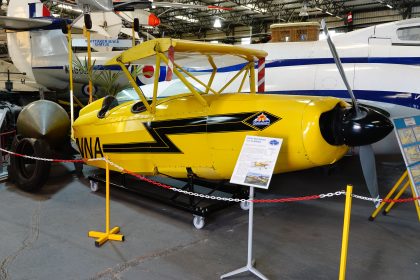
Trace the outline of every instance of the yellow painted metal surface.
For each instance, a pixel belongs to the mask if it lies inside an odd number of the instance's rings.
[[[349,234],[350,226],[351,211],[352,205],[352,198],[353,186],[351,185],[347,185],[346,192],[346,196],[345,209],[343,226],[342,243],[341,254],[340,263],[339,280],[345,280],[346,276],[347,253],[348,253]]]
[[[406,170],[394,185],[387,195],[386,196],[384,200],[386,200],[390,199],[392,195],[396,192],[406,178],[408,178],[408,171]],[[371,221],[373,221],[380,212],[387,202],[383,201],[380,204],[371,215],[370,218]]]
[[[164,52],[168,51],[169,47],[173,46],[175,52],[180,52],[195,53],[207,55],[223,55],[225,54],[242,57],[248,61],[252,61],[256,58],[262,58],[268,56],[266,51],[249,49],[238,46],[219,44],[212,44],[193,41],[180,40],[167,38],[161,38],[147,41],[123,52],[106,63],[106,65],[117,65],[119,62],[124,63],[128,63],[156,55],[157,52]]]
[[[180,95],[158,100],[155,114],[147,112],[135,113],[130,112],[135,101],[128,102],[111,109],[105,118],[101,119],[97,117],[102,100],[96,101],[82,109],[79,117],[74,124],[74,133],[84,156],[88,158],[107,156],[114,162],[129,170],[143,174],[154,174],[158,172],[176,177],[187,177],[186,168],[191,167],[194,173],[203,178],[212,179],[229,179],[246,135],[253,135],[283,138],[284,142],[275,169],[275,173],[297,170],[333,163],[347,151],[347,146],[333,146],[326,143],[319,131],[319,117],[321,113],[332,109],[342,102],[338,99],[329,97],[311,97],[259,94],[239,94],[201,95],[210,106],[203,105],[191,94]],[[253,125],[261,113],[273,121],[266,128]],[[117,152],[106,152],[108,144],[126,145],[128,149],[122,148]],[[147,151],[138,152],[130,151],[130,145],[138,145],[150,146]],[[152,146],[160,141],[164,142],[159,149]],[[171,153],[172,143],[180,151]],[[95,162],[91,164],[104,168],[103,163]]]
[[[99,247],[105,243],[110,240],[115,241],[124,241],[124,235],[120,234],[119,235],[120,229],[119,227],[115,227],[111,229],[110,228],[110,183],[109,168],[109,164],[107,160],[105,164],[106,170],[106,197],[105,224],[106,222],[105,231],[103,232],[93,231],[89,231],[88,236],[96,239],[95,244],[96,247]]]

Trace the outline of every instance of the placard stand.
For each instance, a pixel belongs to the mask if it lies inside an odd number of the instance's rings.
[[[254,197],[254,187],[250,186],[250,193],[249,197],[250,201],[249,215],[248,236],[248,253],[247,262],[246,266],[240,268],[228,273],[221,276],[220,279],[223,279],[248,271],[252,273],[261,279],[265,280],[269,279],[266,277],[253,266],[252,256],[253,238],[253,215],[254,205],[253,201]]]
[[[247,135],[243,144],[231,178],[230,183],[235,184],[250,186],[249,205],[248,243],[248,254],[246,266],[235,270],[221,276],[222,279],[248,271],[252,273],[261,279],[269,280],[253,266],[252,254],[253,242],[253,233],[254,187],[268,189],[282,144],[283,139]],[[265,126],[270,124],[271,120],[264,113],[260,113],[253,121],[257,126]]]

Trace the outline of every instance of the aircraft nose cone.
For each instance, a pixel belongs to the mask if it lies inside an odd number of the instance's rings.
[[[148,21],[148,25],[155,27],[159,25],[160,25],[160,20],[155,14],[151,13],[149,16]]]
[[[393,125],[391,121],[385,116],[381,113],[373,109],[360,106],[360,109],[363,113],[362,117],[358,118],[353,118],[353,110],[349,111],[343,116],[343,120],[341,128],[342,135],[343,139],[343,143],[349,146],[359,146],[368,145],[379,141],[389,134],[393,129]]]
[[[338,106],[332,110],[324,113],[320,119],[320,125],[322,136],[329,144],[334,145],[362,146],[371,144],[381,140],[393,130],[393,126],[390,120],[383,114],[373,109],[359,106],[362,115],[356,118],[353,108],[342,108]]]

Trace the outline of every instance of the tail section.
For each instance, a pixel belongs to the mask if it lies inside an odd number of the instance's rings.
[[[51,16],[51,14],[47,7],[39,0],[10,0],[8,5],[7,16],[25,18],[32,18],[47,17]]]
[[[29,18],[48,17],[52,16],[51,15],[51,14],[47,7],[42,3],[29,3],[28,12],[29,10]]]
[[[32,80],[36,80],[34,75],[33,68],[36,64],[38,57],[42,57],[45,61],[46,52],[53,52],[52,42],[54,38],[47,38],[51,40],[40,40],[39,37],[45,34],[53,33],[56,31],[43,31],[33,33],[34,36],[31,37],[31,31],[24,31],[27,24],[31,25],[31,21],[35,21],[39,19],[30,19],[30,18],[50,16],[49,10],[42,4],[40,0],[10,0],[8,5],[7,16],[10,17],[28,19],[26,24],[22,25],[26,21],[19,22],[19,20],[15,20],[18,27],[24,27],[25,28],[16,28],[20,32],[7,32],[7,38],[9,55],[11,58],[14,64],[21,72],[25,72],[28,79]],[[48,42],[48,46],[42,45],[38,42]],[[60,49],[65,49],[61,52],[66,52],[65,46],[60,45]],[[65,36],[63,40],[65,44]],[[37,47],[39,49],[32,49]]]

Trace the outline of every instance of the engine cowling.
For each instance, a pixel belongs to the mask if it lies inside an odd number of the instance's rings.
[[[66,111],[58,104],[47,100],[39,100],[29,104],[23,108],[18,117],[17,122],[17,132],[24,137],[29,138],[41,139],[45,141],[54,148],[61,144],[69,137],[70,131],[70,120]]]

